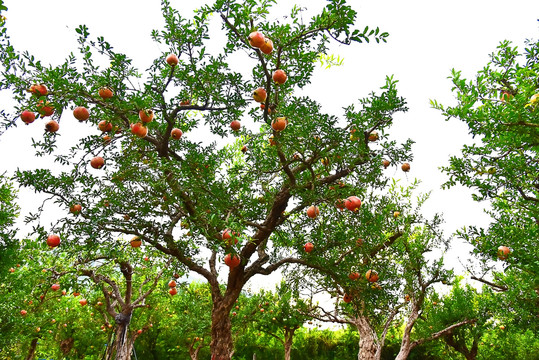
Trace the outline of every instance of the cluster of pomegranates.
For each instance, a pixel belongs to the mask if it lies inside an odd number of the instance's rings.
[[[173,296],[177,294],[176,284],[177,286],[177,284],[175,280],[171,280],[168,284],[169,288],[169,294]]]
[[[36,105],[37,111],[41,117],[51,117],[54,113],[54,106],[48,101],[44,99],[40,99]],[[49,92],[45,84],[33,84],[27,91],[31,93],[35,96],[41,98],[47,96]],[[29,110],[24,110],[20,116],[22,121],[27,125],[34,122],[36,118],[36,114]],[[45,124],[45,130],[49,132],[56,132],[59,128],[59,124],[55,120],[51,120]]]
[[[248,37],[248,41],[251,46],[258,49],[265,54],[270,54],[273,50],[273,42],[258,31],[252,31]],[[266,88],[260,87],[252,92],[253,99],[260,104],[260,109],[265,110],[265,103],[267,96]],[[288,124],[288,120],[284,117],[278,117],[272,121],[271,125],[274,131],[283,131]],[[272,78],[279,86],[285,83],[287,79],[287,75],[284,70],[278,69],[273,72]],[[241,128],[241,123],[237,120],[233,120],[230,124],[231,129],[238,132]],[[269,141],[271,145],[275,145],[272,136]],[[268,113],[271,113],[271,108],[268,108]]]

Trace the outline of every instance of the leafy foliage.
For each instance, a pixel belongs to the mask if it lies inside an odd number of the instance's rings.
[[[459,71],[453,71],[451,76],[459,103],[451,107],[445,107],[435,102],[434,106],[443,111],[448,118],[457,118],[466,123],[475,142],[463,147],[461,156],[451,157],[449,166],[443,169],[449,176],[446,187],[460,184],[475,190],[474,199],[478,201],[488,200],[491,205],[490,215],[494,221],[486,229],[470,226],[458,234],[475,246],[474,252],[480,256],[484,265],[483,275],[494,266],[492,260],[496,259],[499,246],[507,246],[512,251],[503,264],[504,272],[493,272],[494,283],[479,273],[475,278],[489,284],[499,291],[506,291],[506,302],[521,302],[516,308],[531,309],[538,305],[539,279],[539,268],[537,242],[539,235],[539,173],[538,152],[539,146],[538,99],[539,87],[537,83],[539,64],[537,57],[539,43],[530,41],[522,53],[506,41],[501,43],[489,62],[477,75],[474,82],[464,79]],[[538,322],[530,317],[522,323]]]

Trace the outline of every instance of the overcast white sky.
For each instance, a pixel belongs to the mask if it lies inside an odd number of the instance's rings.
[[[375,1],[351,0],[350,4],[358,11],[358,29],[368,25],[390,33],[387,44],[375,44],[332,47],[333,54],[344,58],[344,66],[319,70],[306,92],[324,105],[324,110],[336,114],[342,114],[341,109],[383,85],[385,76],[393,74],[400,81],[398,89],[408,102],[411,111],[397,118],[391,133],[394,138],[400,140],[411,138],[417,142],[413,148],[415,156],[408,179],[399,171],[394,174],[406,183],[415,177],[423,180],[423,191],[433,190],[433,196],[424,209],[430,212],[441,212],[445,214],[447,232],[450,233],[462,226],[486,221],[480,205],[472,202],[469,191],[457,188],[450,191],[439,190],[444,177],[437,168],[447,162],[450,154],[457,154],[463,143],[470,141],[465,127],[456,120],[446,122],[439,112],[430,108],[429,99],[435,99],[444,104],[450,104],[454,102],[448,77],[451,68],[461,69],[467,77],[471,77],[488,62],[488,54],[494,51],[500,41],[506,39],[521,47],[525,38],[538,38],[539,1],[462,0],[446,1],[418,0],[381,0]],[[19,50],[27,50],[45,63],[60,64],[70,52],[77,52],[75,27],[85,23],[93,36],[103,36],[119,51],[126,53],[143,72],[155,57],[166,50],[150,40],[150,30],[160,28],[163,23],[160,13],[159,1],[125,0],[4,0],[6,7],[7,26],[13,45]],[[0,151],[3,155],[0,172],[13,170],[18,166],[30,166],[33,162],[30,138],[42,136],[42,127],[19,126],[0,137]],[[202,1],[171,0],[171,4],[188,17]],[[21,194],[23,213],[36,206],[35,198],[26,194]],[[313,11],[321,7],[324,1],[295,1]],[[280,1],[279,11],[287,12],[292,1]],[[460,246],[451,252],[453,263],[458,255],[464,255]],[[0,100],[4,107],[10,102],[5,94],[0,94]],[[63,121],[62,130],[69,131],[68,121]]]

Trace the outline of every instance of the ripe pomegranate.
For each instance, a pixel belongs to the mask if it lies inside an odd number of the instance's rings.
[[[76,119],[80,121],[85,121],[89,119],[89,112],[85,107],[79,106],[80,107],[76,107],[73,111],[73,114]]]
[[[408,172],[410,169],[410,165],[409,163],[406,163],[402,164],[401,168],[403,172]]]
[[[137,236],[136,236],[132,238],[130,242],[131,247],[136,248],[140,247],[142,242],[142,240]]]
[[[60,238],[58,235],[52,234],[53,235],[49,235],[46,241],[47,245],[51,248],[53,248],[59,246],[60,242]]]
[[[274,72],[272,77],[275,82],[281,85],[285,83],[287,79],[287,75],[286,74],[283,70],[279,69]]]
[[[237,120],[233,120],[230,124],[230,126],[233,131],[237,131],[240,130],[241,126],[241,123]]]
[[[260,87],[261,88],[257,88],[253,93],[253,97],[255,101],[261,103],[265,101],[267,96],[267,93],[265,89]]]
[[[354,212],[358,210],[360,208],[361,204],[361,200],[356,196],[349,196],[345,201],[345,205],[347,209]]]
[[[311,218],[316,218],[319,214],[319,210],[317,206],[313,205],[311,205],[307,210],[307,216]]]
[[[177,128],[173,128],[171,132],[171,137],[175,140],[179,140],[183,134],[181,130]]]
[[[135,135],[140,138],[144,138],[147,135],[148,131],[147,127],[146,127],[141,123],[137,123],[135,124],[131,124],[131,132]]]
[[[98,129],[103,132],[108,132],[112,131],[113,126],[111,125],[113,124],[105,120],[101,120],[98,125]]]
[[[308,253],[312,252],[314,248],[314,245],[310,242],[309,242],[304,245],[304,250]]]
[[[105,100],[113,97],[113,91],[109,88],[104,87],[104,88],[99,89],[98,93],[101,98]]]
[[[499,246],[497,250],[497,254],[499,259],[502,260],[506,260],[511,252],[510,248],[509,248],[505,246]]]
[[[261,52],[262,51],[265,54],[269,55],[273,50],[273,42],[269,38],[265,38],[264,41],[264,43],[259,47]]]
[[[146,110],[140,110],[139,112],[139,116],[140,120],[144,123],[148,123],[152,121],[154,116],[154,114],[152,110],[148,109]]]
[[[509,91],[504,90],[501,94],[500,100],[503,102],[509,101],[513,96]]]
[[[276,131],[281,131],[285,129],[288,124],[288,120],[284,117],[278,117],[274,119],[271,124],[272,129]]]
[[[248,40],[251,46],[254,47],[258,48],[265,44],[265,38],[263,34],[262,33],[258,31],[253,31],[255,32],[251,32],[248,38]]]
[[[34,113],[30,111],[26,110],[22,112],[20,116],[22,121],[26,124],[30,124],[30,123],[34,122],[36,117]]]
[[[104,165],[104,160],[102,157],[96,156],[98,157],[94,157],[91,161],[90,164],[93,168],[98,169],[102,168]]]
[[[238,242],[238,238],[239,234],[229,229],[227,229],[223,232],[222,237],[223,241],[225,241],[229,246],[233,244],[237,244]]]
[[[169,290],[169,294],[173,296],[177,294],[177,290],[174,286],[174,288],[170,288]]]
[[[372,270],[368,270],[366,273],[366,279],[370,282],[374,282],[378,281],[379,277],[376,271]]]
[[[177,284],[176,283],[174,280],[171,280],[168,284],[169,287],[172,288],[176,287]]]
[[[383,160],[382,165],[383,163],[384,168],[387,169],[387,168],[390,164],[390,161],[388,160]]]
[[[38,112],[44,117],[53,115],[54,111],[54,107],[49,103],[51,102],[45,102],[42,100],[40,100],[37,105]]]
[[[343,301],[346,303],[350,303],[352,300],[352,296],[347,294],[346,293],[343,297]]]
[[[45,126],[45,130],[52,133],[56,132],[59,130],[59,126],[58,122],[54,120],[50,120]]]
[[[82,208],[83,207],[79,204],[73,204],[70,208],[70,212],[74,214],[79,214],[81,212]]]
[[[179,62],[179,61],[178,57],[174,54],[169,54],[166,59],[167,64],[171,66],[171,67],[175,67]]]
[[[231,269],[237,267],[240,263],[241,261],[238,255],[227,254],[224,259],[225,264],[231,268]]]
[[[37,96],[45,96],[48,94],[48,90],[46,86],[43,84],[33,84],[28,91]]]
[[[350,279],[354,281],[358,279],[359,279],[360,275],[358,272],[352,272],[348,275],[349,279]]]

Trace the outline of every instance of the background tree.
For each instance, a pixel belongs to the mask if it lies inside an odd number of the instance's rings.
[[[305,300],[300,297],[299,291],[291,289],[287,283],[283,281],[276,288],[275,292],[267,291],[263,290],[249,299],[250,307],[253,314],[252,323],[251,323],[255,330],[262,332],[275,338],[281,343],[284,349],[284,360],[290,360],[292,348],[295,332],[302,327],[311,317],[311,313],[314,308],[309,300]]]
[[[425,301],[434,284],[447,281],[453,275],[443,266],[443,255],[434,260],[429,259],[429,253],[435,251],[443,254],[449,245],[440,230],[441,217],[436,216],[431,220],[424,219],[419,210],[428,196],[419,196],[414,206],[412,196],[416,183],[406,187],[399,187],[395,181],[384,194],[372,193],[365,197],[361,208],[351,217],[335,208],[332,213],[336,220],[315,224],[312,234],[323,234],[316,238],[316,247],[312,252],[305,254],[303,261],[316,270],[316,280],[337,297],[336,308],[324,311],[324,319],[356,327],[359,333],[359,344],[358,359],[380,359],[386,336],[392,324],[397,323],[399,316],[406,317],[398,359],[405,359],[414,347],[424,342],[440,336],[454,327],[461,326],[464,319],[424,338],[412,340],[412,331],[417,319],[422,315]],[[346,222],[337,219],[344,216],[348,218]]]
[[[178,295],[173,297],[167,307],[167,314],[170,314],[171,319],[167,322],[170,328],[167,335],[174,339],[174,334],[179,333],[183,334],[183,339],[182,348],[188,351],[190,358],[194,360],[205,357],[200,355],[201,351],[209,346],[211,339],[211,311],[212,305],[210,288],[204,283],[193,282],[180,287]]]
[[[149,271],[143,271],[149,269],[143,265],[141,270],[137,269],[140,265],[135,262],[131,262],[128,257],[124,256],[110,260],[97,258],[76,261],[77,272],[89,278],[101,292],[103,301],[96,299],[95,305],[99,307],[103,306],[105,311],[115,322],[114,337],[108,347],[105,359],[130,359],[134,343],[138,336],[151,327],[151,322],[130,330],[131,321],[136,309],[141,308],[147,308],[145,301],[156,288],[163,273],[171,263],[161,264],[161,270],[156,269],[157,265],[152,266]],[[169,287],[175,290],[175,285]]]
[[[539,287],[539,271],[537,240],[539,236],[539,164],[538,160],[539,138],[539,85],[537,81],[539,70],[539,43],[528,40],[528,47],[521,53],[506,40],[500,44],[487,65],[477,73],[474,81],[465,80],[459,71],[452,70],[452,79],[458,102],[455,106],[444,106],[433,101],[433,106],[441,110],[448,118],[457,118],[466,123],[475,141],[463,147],[461,155],[452,157],[449,166],[442,168],[450,177],[444,186],[448,188],[460,184],[474,190],[474,199],[478,201],[489,201],[492,222],[486,229],[472,225],[461,231],[460,236],[474,246],[474,251],[483,262],[482,270],[473,270],[473,278],[491,286],[496,290],[508,294],[505,304],[517,299],[509,294],[519,292],[521,300],[516,308],[522,309],[528,326],[537,327],[537,311]],[[504,261],[495,263],[496,258]]]
[[[450,293],[442,297],[437,294],[433,294],[426,304],[430,309],[426,314],[418,319],[417,330],[418,334],[424,336],[459,321],[463,318],[474,320],[473,322],[452,330],[441,337],[439,339],[458,352],[467,360],[476,359],[478,355],[479,345],[482,337],[487,330],[494,327],[492,323],[493,318],[491,309],[493,304],[489,295],[489,289],[485,289],[485,293],[482,294],[468,284],[463,284],[462,278],[457,278]]]
[[[90,288],[82,294],[78,293],[79,286],[74,286],[75,279],[60,278],[59,274],[54,270],[57,264],[65,260],[61,253],[51,257],[50,252],[45,250],[45,244],[31,240],[20,241],[17,257],[10,259],[14,271],[1,276],[0,307],[2,311],[0,317],[0,330],[3,335],[0,341],[1,356],[6,358],[29,359],[45,356],[59,357],[97,354],[107,340],[107,334],[98,330],[103,320],[87,306],[82,306],[80,302],[84,298],[90,298],[94,295]]]

